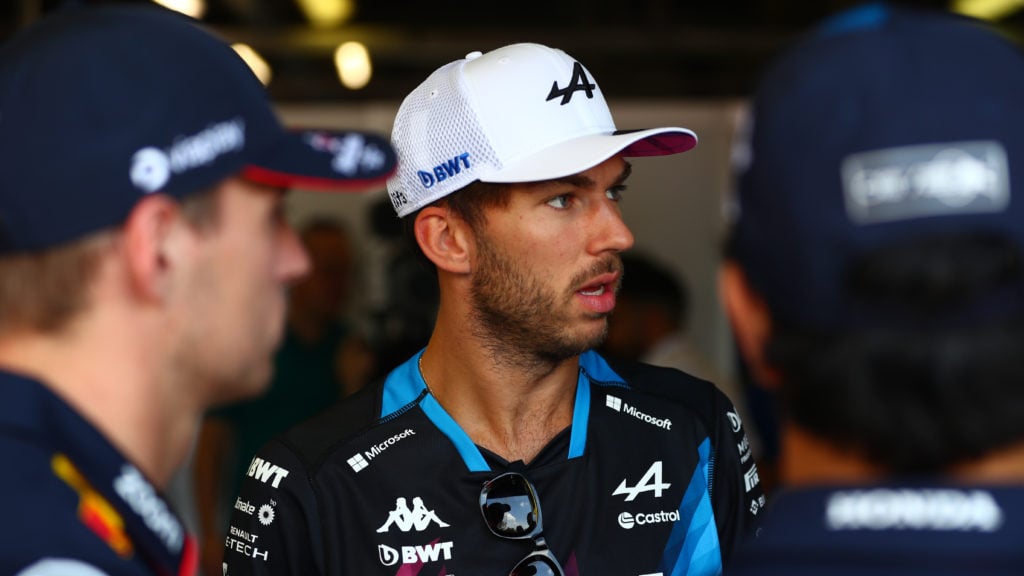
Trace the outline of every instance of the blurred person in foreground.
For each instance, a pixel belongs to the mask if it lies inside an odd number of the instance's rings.
[[[24,576],[63,575],[194,574],[197,546],[160,492],[189,450],[200,417],[209,406],[261,393],[268,380],[285,313],[285,286],[307,271],[307,257],[283,216],[284,188],[295,185],[354,190],[381,184],[394,167],[394,150],[380,137],[353,133],[287,133],[278,122],[261,85],[231,48],[181,15],[151,6],[67,7],[9,40],[0,52],[0,424],[0,456],[13,467],[0,483],[8,497],[0,558],[0,573]]]
[[[429,343],[378,383],[264,446],[247,472],[225,556],[228,574],[495,574],[576,576],[580,574],[719,574],[734,542],[752,520],[751,501],[761,497],[754,464],[739,461],[743,431],[727,398],[709,383],[675,370],[638,364],[612,366],[593,350],[603,339],[623,268],[618,255],[634,241],[618,207],[631,169],[625,157],[679,154],[697,145],[693,132],[679,127],[618,132],[596,81],[583,65],[564,52],[536,44],[514,44],[443,65],[407,96],[398,112],[391,138],[402,164],[388,186],[392,204],[436,276],[441,301]]]
[[[977,21],[945,13],[870,4],[834,16],[778,60],[767,72],[754,100],[749,164],[741,176],[737,208],[721,277],[723,296],[743,352],[758,382],[777,387],[783,413],[779,491],[769,506],[760,537],[745,544],[735,574],[950,574],[1024,574],[1024,265],[1024,59],[1018,47]]]
[[[272,377],[266,392],[257,397],[228,405],[213,411],[205,418],[193,461],[196,505],[203,545],[203,568],[206,573],[220,573],[224,539],[228,528],[226,518],[253,456],[264,443],[293,425],[325,409],[362,386],[373,365],[372,355],[344,317],[351,291],[355,252],[352,236],[342,224],[326,217],[316,217],[299,228],[299,238],[309,258],[309,272],[289,288],[284,333],[281,344],[274,356]]]

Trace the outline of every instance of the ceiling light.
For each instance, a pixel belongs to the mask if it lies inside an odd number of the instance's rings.
[[[354,90],[361,89],[367,85],[372,75],[372,66],[367,48],[359,42],[346,42],[336,49],[334,58],[336,68],[340,82],[347,88]]]
[[[952,9],[956,12],[977,18],[994,21],[1002,19],[1014,13],[1024,6],[1024,0],[954,0]]]
[[[196,19],[201,19],[205,12],[206,8],[205,0],[153,0],[154,2],[172,10],[179,12]]]
[[[339,26],[350,18],[354,11],[354,0],[298,0],[299,5],[309,22],[314,26],[320,28],[331,28]]]

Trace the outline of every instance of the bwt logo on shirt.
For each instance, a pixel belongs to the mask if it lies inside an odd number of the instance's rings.
[[[469,169],[471,166],[469,159],[469,152],[454,157],[434,167],[431,172],[421,170],[417,172],[419,178],[423,187],[428,189],[432,187],[437,183],[444,181],[461,173],[463,169]]]
[[[385,566],[393,566],[401,560],[402,564],[424,564],[430,562],[436,562],[441,559],[448,560],[452,559],[453,542],[437,542],[419,546],[402,546],[400,551],[383,544],[378,545],[378,552],[381,563]]]
[[[254,478],[265,484],[269,481],[274,488],[278,488],[281,480],[289,475],[289,471],[273,464],[256,456],[252,461],[247,473],[248,477]]]

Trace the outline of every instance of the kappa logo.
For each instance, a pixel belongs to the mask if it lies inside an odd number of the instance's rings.
[[[663,465],[662,461],[656,461],[652,465],[645,473],[638,483],[632,487],[627,485],[626,479],[623,479],[613,493],[613,495],[626,495],[625,501],[628,502],[635,500],[640,493],[647,492],[654,492],[654,498],[661,498],[664,490],[667,490],[672,484],[663,482],[663,478],[662,469]]]
[[[412,530],[419,532],[425,531],[432,522],[443,528],[450,526],[440,519],[433,510],[427,510],[421,497],[414,497],[412,510],[408,506],[406,498],[400,496],[396,501],[396,508],[389,513],[387,521],[376,532],[385,533],[389,531],[391,526],[395,525],[401,532],[408,532]]]
[[[588,78],[585,70],[580,62],[574,62],[572,76],[567,86],[563,88],[558,87],[557,81],[553,82],[552,87],[545,101],[550,101],[558,97],[561,97],[560,105],[564,106],[569,103],[576,92],[581,91],[585,92],[588,99],[592,99],[594,95],[594,91],[597,87],[595,83]]]

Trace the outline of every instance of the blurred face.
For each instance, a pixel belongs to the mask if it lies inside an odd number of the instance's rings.
[[[229,179],[216,191],[219,212],[217,221],[195,232],[194,262],[182,284],[177,312],[184,324],[179,363],[216,403],[253,396],[263,391],[271,375],[273,355],[280,341],[286,307],[286,286],[308,270],[309,263],[298,239],[283,215],[283,193],[277,189],[254,184],[241,179]]]
[[[569,178],[514,187],[507,206],[486,208],[484,223],[477,232],[471,297],[475,320],[474,333],[493,343],[504,354],[521,355],[524,361],[561,361],[577,355],[599,344],[607,331],[607,318],[613,309],[622,267],[619,253],[633,245],[633,236],[622,220],[618,204],[629,169],[625,161],[617,157]]]

